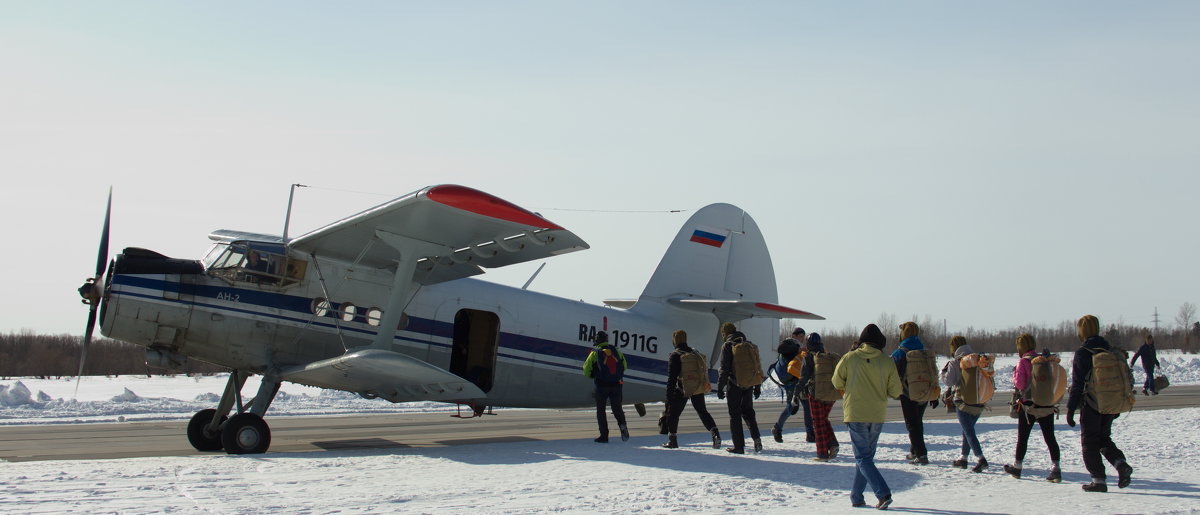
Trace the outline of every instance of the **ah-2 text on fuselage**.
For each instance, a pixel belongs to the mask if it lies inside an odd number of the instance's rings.
[[[97,319],[104,336],[145,346],[148,363],[174,369],[189,357],[229,368],[232,374],[216,408],[199,411],[188,425],[188,439],[198,450],[261,454],[270,446],[270,430],[263,418],[283,381],[352,392],[394,402],[430,400],[468,404],[478,411],[485,406],[574,407],[593,405],[593,384],[580,371],[596,332],[604,329],[627,356],[624,397],[627,404],[662,400],[672,331],[686,329],[694,346],[716,361],[718,325],[731,320],[752,340],[774,347],[780,318],[820,319],[817,315],[778,305],[774,271],[763,236],[749,214],[729,204],[712,204],[695,212],[675,237],[642,294],[636,299],[607,301],[604,307],[473,279],[486,268],[500,267],[589,248],[578,236],[538,215],[489,194],[458,185],[426,187],[290,240],[275,236],[219,230],[209,236],[216,243],[202,260],[173,259],[145,249],[127,247],[110,262],[107,255],[109,215],[105,221],[96,275],[79,289],[91,311],[84,341],[84,356]],[[248,375],[262,374],[261,386],[251,399],[242,400],[241,391]]]

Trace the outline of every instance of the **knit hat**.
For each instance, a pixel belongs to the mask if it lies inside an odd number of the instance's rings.
[[[966,344],[966,338],[960,335],[956,335],[951,337],[949,341],[949,345],[951,356],[956,352],[958,348]]]
[[[672,343],[676,348],[681,344],[687,343],[687,333],[683,330],[675,330],[672,335]]]
[[[1019,355],[1023,355],[1028,352],[1034,350],[1036,347],[1036,343],[1034,337],[1028,333],[1023,333],[1016,338],[1016,348]]]
[[[860,335],[859,342],[862,343],[868,344],[878,349],[882,349],[886,344],[886,338],[880,329],[873,323],[865,327]]]
[[[914,322],[909,321],[901,324],[899,327],[901,340],[918,336],[920,331],[918,325]]]
[[[604,331],[599,331],[595,334],[594,341],[597,344],[608,342],[608,334]]]
[[[1077,321],[1077,333],[1078,337],[1081,342],[1091,337],[1098,336],[1099,334],[1099,323],[1098,318],[1092,315],[1085,315]]]
[[[807,335],[806,342],[806,349],[809,351],[821,351],[824,349],[821,337],[819,334],[814,332]]]

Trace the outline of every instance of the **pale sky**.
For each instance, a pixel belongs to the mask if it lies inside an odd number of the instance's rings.
[[[87,313],[74,290],[93,272],[107,188],[114,188],[111,251],[135,245],[180,258],[200,258],[215,228],[281,233],[290,183],[314,185],[297,193],[292,236],[429,184],[454,183],[481,189],[539,213],[580,235],[593,249],[551,259],[530,289],[590,302],[636,296],[689,212],[713,202],[728,202],[747,210],[763,230],[773,256],[782,304],[824,315],[828,322],[802,324],[811,331],[865,325],[884,312],[946,319],[951,330],[1056,323],[1093,312],[1105,323],[1149,324],[1155,307],[1169,324],[1183,302],[1200,302],[1195,198],[1200,190],[1200,30],[1200,2],[752,2],[80,2],[0,0],[0,210],[6,234],[1,330],[82,334]],[[537,269],[538,261],[487,273],[481,278],[519,286]]]

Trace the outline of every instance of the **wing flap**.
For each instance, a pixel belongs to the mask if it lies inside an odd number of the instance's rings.
[[[805,311],[772,303],[756,301],[684,298],[670,298],[667,302],[671,305],[690,311],[713,313],[720,315],[722,319],[731,320],[738,320],[757,317],[762,318],[791,319],[825,320],[824,317]]]
[[[428,363],[400,353],[378,349],[366,349],[350,352],[338,357],[311,363],[283,371],[281,379],[296,383],[325,388],[354,392],[367,397],[379,397],[394,402],[420,401],[424,400],[445,401],[486,398],[486,394],[475,385],[464,379]]]
[[[482,273],[482,268],[495,268],[585,249],[589,246],[578,236],[538,215],[484,192],[456,185],[441,185],[427,188],[377,206],[294,239],[288,245],[295,250],[376,268],[394,267],[399,252],[381,236],[396,235],[408,241],[419,242],[418,260],[414,279],[425,285]]]

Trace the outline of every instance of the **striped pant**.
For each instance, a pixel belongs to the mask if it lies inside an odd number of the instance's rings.
[[[818,456],[829,456],[830,448],[839,445],[832,428],[829,417],[832,407],[834,403],[819,400],[814,397],[810,396],[808,400],[812,415],[814,435],[817,452]]]

